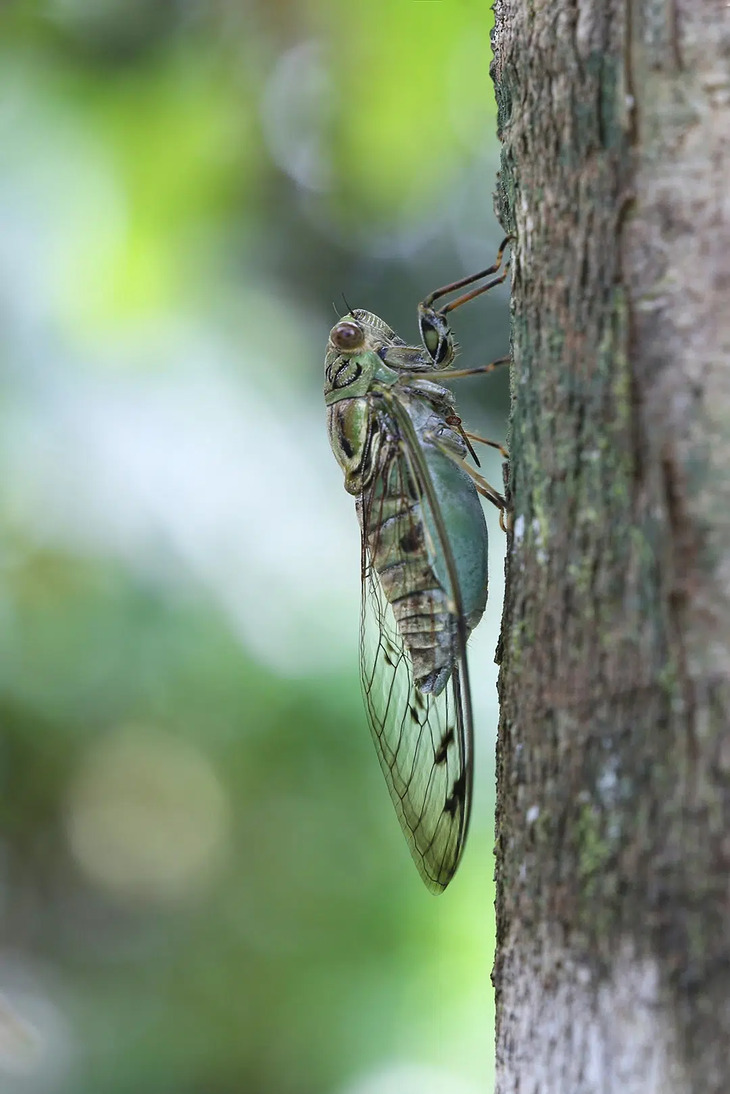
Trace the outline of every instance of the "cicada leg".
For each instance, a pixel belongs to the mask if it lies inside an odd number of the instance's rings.
[[[426,310],[433,310],[433,305],[435,301],[443,296],[467,286],[500,270],[504,251],[511,241],[512,237],[508,236],[502,241],[493,265],[475,274],[470,275],[435,290],[426,297],[420,306]],[[489,284],[475,289],[440,309],[437,314],[444,315],[491,288],[500,283],[506,278],[509,266],[509,262],[501,275]]]
[[[469,431],[464,430],[463,432],[465,437],[470,441],[475,441],[491,447],[497,449],[505,460],[509,460],[509,454],[505,447],[500,443],[480,436]],[[470,450],[472,450],[470,445]]]
[[[500,511],[499,522],[502,529],[506,534],[507,530],[502,516],[507,509],[507,502],[503,495],[492,486],[486,479],[467,464],[459,451],[455,450],[454,445],[445,440],[444,436],[430,430],[425,437],[465,471],[474,482],[478,492],[494,504]],[[508,459],[507,450],[497,442],[491,441],[466,432],[463,428],[461,419],[453,413],[446,418],[446,424],[463,438],[467,448],[479,466],[479,462],[468,437],[497,448]]]
[[[463,462],[462,465],[464,469],[470,476],[474,482],[478,492],[494,504],[499,510],[499,523],[502,530],[506,535],[512,528],[512,521],[505,497],[487,482],[484,478]]]
[[[430,372],[416,372],[405,374],[407,378],[436,381],[440,383],[449,382],[454,379],[487,374],[510,362],[512,358],[508,355],[484,365],[466,369],[453,370],[449,369]]]
[[[470,441],[475,441],[497,449],[505,460],[509,460],[509,453],[501,443],[488,439],[464,429],[462,419],[456,415],[453,414],[446,417],[446,423],[459,432],[477,466],[481,466],[478,458]]]
[[[495,505],[500,511],[504,511],[507,506],[506,500],[502,494],[498,491],[481,475],[472,468],[464,461],[457,461],[472,479],[479,493]]]
[[[506,534],[511,528],[511,517],[507,507],[507,502],[504,496],[498,491],[484,478],[464,461],[457,461],[474,481],[477,491],[499,509],[499,523],[502,530]],[[505,513],[507,524],[505,526]]]
[[[447,369],[454,358],[456,347],[446,316],[450,312],[504,281],[508,274],[509,263],[505,264],[503,271],[494,279],[463,294],[455,300],[438,309],[434,307],[434,302],[443,296],[468,286],[500,270],[504,251],[512,237],[506,237],[499,249],[495,262],[489,267],[477,273],[457,280],[432,292],[418,306],[418,319],[422,342],[438,369]]]
[[[499,521],[500,527],[505,534],[511,531],[512,525],[511,515],[508,509],[506,499],[480,475],[471,468],[463,461],[462,466],[474,482],[478,492],[494,504],[499,510]]]
[[[463,427],[462,420],[457,414],[451,414],[446,416],[445,420],[447,424],[458,432],[462,438],[469,452],[477,466],[481,466],[478,458],[471,443],[471,439],[480,439],[468,433]]]
[[[467,464],[460,452],[456,450],[453,442],[449,442],[443,435],[435,431],[426,431],[424,435],[424,439],[435,445],[455,463],[459,465],[473,480],[478,491],[498,508],[502,510],[506,508],[506,501],[502,494],[489,484],[486,479]]]

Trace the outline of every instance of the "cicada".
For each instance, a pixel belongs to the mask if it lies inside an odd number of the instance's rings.
[[[345,489],[353,496],[361,531],[362,600],[360,634],[360,673],[367,718],[394,806],[421,877],[432,893],[444,891],[460,861],[468,828],[472,788],[473,726],[466,649],[468,637],[483,615],[487,599],[487,529],[479,493],[504,511],[506,499],[467,463],[470,456],[477,462],[470,440],[501,446],[465,432],[446,381],[489,371],[507,359],[464,371],[453,368],[456,346],[447,318],[448,313],[504,280],[508,268],[501,269],[505,240],[492,267],[432,292],[417,308],[422,346],[408,346],[381,318],[364,309],[353,309],[331,328],[325,358],[325,396],[330,444],[345,476]],[[502,271],[498,275],[437,309],[435,301]]]

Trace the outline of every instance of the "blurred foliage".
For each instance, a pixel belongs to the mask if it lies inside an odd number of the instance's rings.
[[[496,156],[489,64],[490,12],[476,0],[371,0],[347,6],[333,0],[9,0],[0,8],[0,127],[4,164],[0,193],[0,304],[5,338],[0,356],[0,671],[3,948],[0,952],[0,1089],[45,1094],[169,1094],[459,1092],[488,1088],[491,1063],[491,825],[486,780],[466,862],[449,893],[435,901],[420,886],[391,809],[364,723],[355,663],[359,558],[355,517],[326,444],[320,366],[334,299],[372,308],[414,337],[416,302],[431,288],[491,261],[500,233],[490,211]],[[457,332],[474,363],[503,354],[508,336],[505,297],[494,294],[458,317]],[[462,389],[459,402],[482,432],[504,434],[506,378]],[[499,612],[497,579],[475,677],[484,675],[482,756],[497,716],[490,667]]]

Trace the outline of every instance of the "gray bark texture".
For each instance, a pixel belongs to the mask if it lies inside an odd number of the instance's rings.
[[[502,152],[497,208],[504,228],[513,234],[513,402],[509,494],[513,511],[501,649],[497,840],[497,1091],[501,1094],[709,1094],[730,1089],[730,6],[723,0],[495,0],[494,68]]]

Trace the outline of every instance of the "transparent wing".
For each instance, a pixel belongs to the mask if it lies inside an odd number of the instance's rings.
[[[412,659],[372,561],[364,532],[362,540],[362,599],[360,649],[361,680],[366,710],[376,749],[397,814],[419,872],[428,888],[436,894],[444,889],[456,870],[466,837],[471,801],[472,763],[471,705],[465,651],[465,628],[453,625],[452,674],[439,695],[422,691],[415,685]],[[423,459],[402,436],[400,442],[394,442],[382,463],[381,476],[390,476],[390,490],[395,477],[410,498],[416,498],[413,537],[420,536],[418,512],[435,503],[435,496],[423,479],[429,474]],[[377,513],[373,522],[368,510],[380,504],[377,483],[360,501],[362,529],[379,522]],[[452,603],[460,604],[459,590],[446,589]],[[441,543],[444,554],[451,552],[448,542]]]

